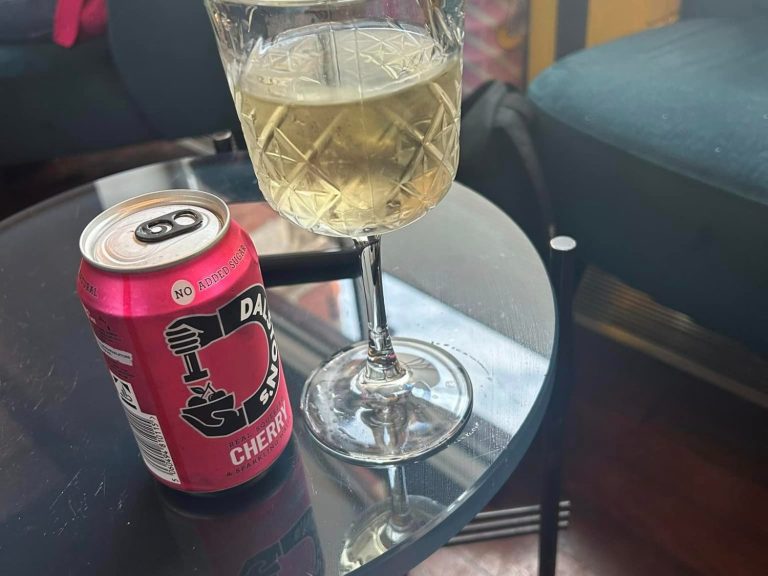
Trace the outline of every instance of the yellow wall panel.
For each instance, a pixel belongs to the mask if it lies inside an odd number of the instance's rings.
[[[558,10],[558,0],[529,0],[528,60],[527,77],[528,82],[554,62],[555,58]]]
[[[677,20],[680,8],[680,0],[590,0],[588,11],[587,36],[587,46],[592,46],[638,32],[653,27],[668,24]]]

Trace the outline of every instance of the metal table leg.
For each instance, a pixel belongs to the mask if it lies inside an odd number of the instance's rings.
[[[545,423],[544,436],[545,452],[539,547],[539,576],[554,576],[556,568],[561,480],[563,461],[564,422],[572,384],[573,351],[572,346],[572,307],[574,287],[574,270],[576,243],[571,237],[559,236],[550,240],[550,271],[557,303],[559,324],[557,361],[555,378],[549,410],[549,415]]]

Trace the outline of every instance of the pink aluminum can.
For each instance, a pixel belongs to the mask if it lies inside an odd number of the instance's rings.
[[[76,287],[147,468],[159,481],[177,490],[194,493],[212,493],[234,487],[259,477],[275,462],[290,440],[293,419],[256,250],[247,234],[231,219],[226,204],[214,195],[190,190],[170,190],[138,196],[107,209],[86,227],[80,239],[82,259]]]

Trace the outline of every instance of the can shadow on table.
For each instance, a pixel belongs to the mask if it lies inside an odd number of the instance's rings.
[[[238,576],[311,574],[318,575],[323,573],[324,564],[300,454],[292,438],[285,451],[266,475],[255,484],[237,488],[215,496],[197,496],[186,494],[158,485],[163,511],[174,538],[185,558],[185,564],[218,576]]]

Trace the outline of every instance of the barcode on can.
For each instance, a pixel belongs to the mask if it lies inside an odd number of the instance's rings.
[[[155,474],[161,478],[172,483],[181,484],[177,473],[158,420],[156,416],[142,412],[138,403],[131,384],[112,374],[120,399],[143,459],[148,468]]]

